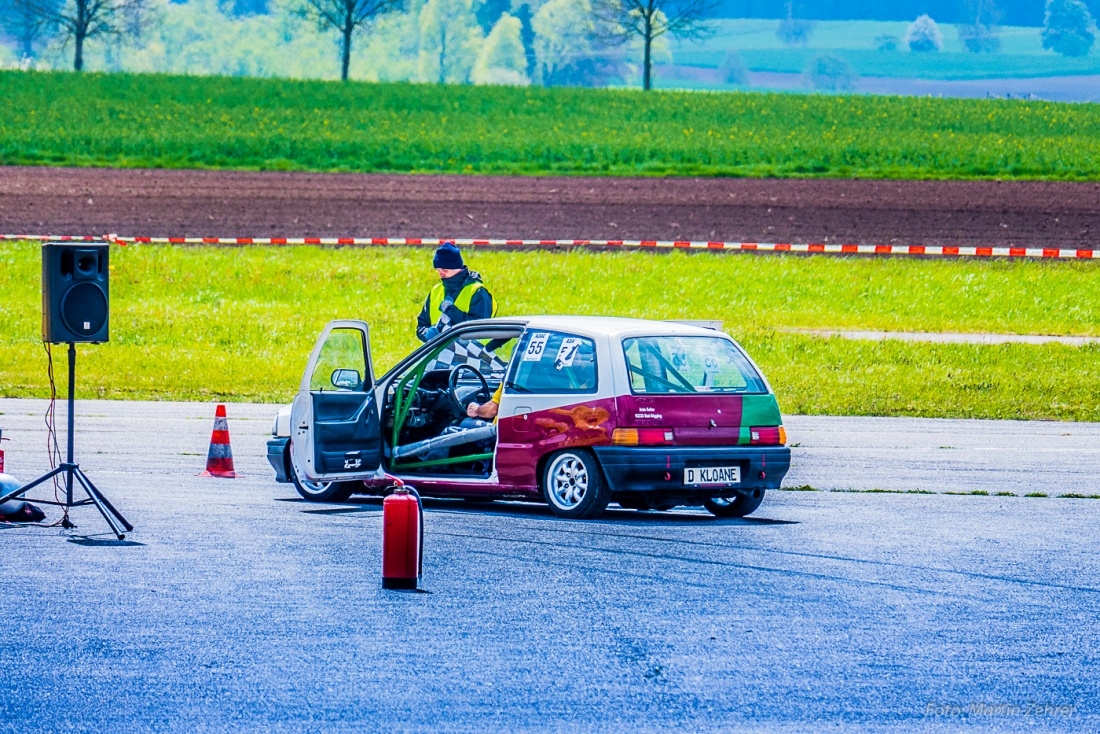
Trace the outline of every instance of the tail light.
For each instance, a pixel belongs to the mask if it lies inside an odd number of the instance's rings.
[[[785,428],[781,426],[776,427],[750,427],[750,444],[755,445],[786,445],[786,433]]]
[[[674,434],[672,428],[616,428],[612,434],[612,444],[618,446],[629,446],[668,445],[674,443]]]

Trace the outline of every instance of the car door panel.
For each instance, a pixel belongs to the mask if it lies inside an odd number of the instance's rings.
[[[312,396],[314,401],[315,431],[314,437],[315,455],[315,466],[325,475],[376,469],[381,463],[381,429],[373,393],[364,401],[361,395],[328,394]]]
[[[291,444],[292,464],[302,478],[311,481],[346,481],[372,478],[380,469],[382,456],[380,419],[369,351],[368,327],[363,321],[339,320],[328,323],[316,342],[292,407],[291,418]]]
[[[547,330],[529,329],[517,347],[501,402],[496,465],[501,485],[533,489],[538,483],[537,467],[542,456],[560,449],[604,445],[610,443],[610,433],[614,425],[615,408],[612,382],[607,376],[607,343],[605,339]],[[581,362],[577,354],[567,354],[568,359],[562,359],[568,342],[584,342],[583,349],[591,349],[592,372],[581,381],[585,388],[571,392],[555,389],[555,378],[561,374],[560,387],[573,387],[563,370],[580,367]],[[541,363],[542,369],[522,369],[525,363]]]

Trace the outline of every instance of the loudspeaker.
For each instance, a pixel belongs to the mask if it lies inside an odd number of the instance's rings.
[[[49,343],[100,343],[109,341],[109,245],[105,243],[46,243],[42,249],[43,341]]]

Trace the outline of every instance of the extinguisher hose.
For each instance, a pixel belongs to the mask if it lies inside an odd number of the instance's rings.
[[[424,510],[421,497],[416,489],[410,485],[403,485],[415,498],[418,504],[418,538],[419,542],[418,555],[418,577],[423,577],[423,556],[424,534]]]

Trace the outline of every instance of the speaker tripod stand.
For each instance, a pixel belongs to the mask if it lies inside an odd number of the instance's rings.
[[[0,497],[0,503],[16,498],[59,475],[65,475],[65,501],[34,500],[41,503],[65,508],[66,514],[62,524],[67,528],[76,527],[68,519],[67,512],[70,508],[94,504],[104,518],[111,530],[119,540],[125,539],[125,532],[133,531],[133,527],[96,487],[87,476],[74,461],[74,403],[76,351],[74,343],[70,342],[68,346],[68,384],[67,447],[66,460],[53,470],[18,489]],[[86,498],[74,501],[74,479],[83,488]]]

